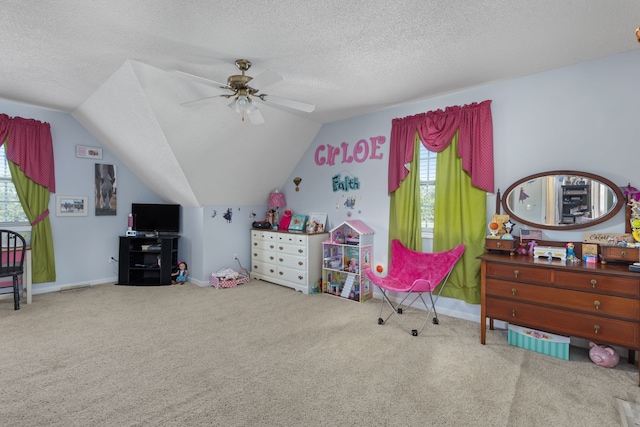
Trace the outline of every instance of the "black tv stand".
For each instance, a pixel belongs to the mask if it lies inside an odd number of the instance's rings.
[[[132,237],[120,236],[119,249],[119,256],[118,285],[171,285],[171,270],[178,265],[178,235],[159,235],[154,237],[138,236]]]

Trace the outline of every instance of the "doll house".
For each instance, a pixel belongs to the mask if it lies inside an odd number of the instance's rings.
[[[322,292],[355,301],[364,301],[372,297],[372,291],[371,284],[364,273],[365,270],[371,268],[374,230],[363,222],[359,220],[347,220],[331,230],[328,239],[323,242],[323,259]]]

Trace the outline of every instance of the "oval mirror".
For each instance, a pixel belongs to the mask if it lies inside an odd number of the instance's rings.
[[[502,199],[502,205],[505,212],[513,219],[531,227],[556,230],[567,230],[585,228],[601,223],[613,217],[624,206],[624,198],[620,188],[605,178],[589,173],[574,171],[549,171],[528,176],[523,178],[507,188]]]

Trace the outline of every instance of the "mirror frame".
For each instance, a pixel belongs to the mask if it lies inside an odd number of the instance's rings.
[[[506,189],[501,198],[501,204],[504,211],[511,218],[531,227],[557,231],[583,229],[605,222],[615,216],[623,207],[625,203],[625,199],[621,189],[609,180],[595,174],[584,172],[568,170],[557,170],[538,173],[524,177],[517,181]],[[520,218],[512,212],[507,203],[507,195],[526,182],[536,178],[544,177],[552,175],[573,175],[592,179],[596,180],[609,187],[614,193],[617,199],[616,205],[605,215],[590,222],[581,224],[553,225],[542,224],[536,223]]]

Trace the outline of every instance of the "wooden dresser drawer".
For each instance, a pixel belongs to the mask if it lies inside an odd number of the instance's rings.
[[[532,282],[544,284],[550,284],[552,281],[552,270],[540,268],[518,266],[494,263],[487,264],[487,276],[494,277],[507,280],[523,282]]]
[[[562,309],[577,310],[598,316],[617,317],[632,320],[637,319],[640,314],[640,300],[559,288],[509,282],[493,279],[487,279],[487,294],[520,301],[547,305]]]
[[[538,329],[567,336],[573,336],[613,345],[619,345],[624,347],[637,349],[639,345],[638,333],[640,329],[638,323],[595,316],[546,307],[532,305],[524,303],[488,297],[486,301],[487,317],[503,320],[514,324]]]
[[[640,297],[640,276],[636,279],[601,275],[582,272],[578,273],[563,271],[558,271],[555,276],[555,284],[576,289],[581,289],[589,291],[603,292],[621,295]]]
[[[519,240],[515,239],[505,239],[489,238],[485,238],[485,248],[488,250],[514,251],[518,248],[519,244]]]
[[[601,248],[602,263],[611,262],[620,262],[631,263],[640,261],[640,249],[631,247],[612,246],[608,246],[602,245]]]

